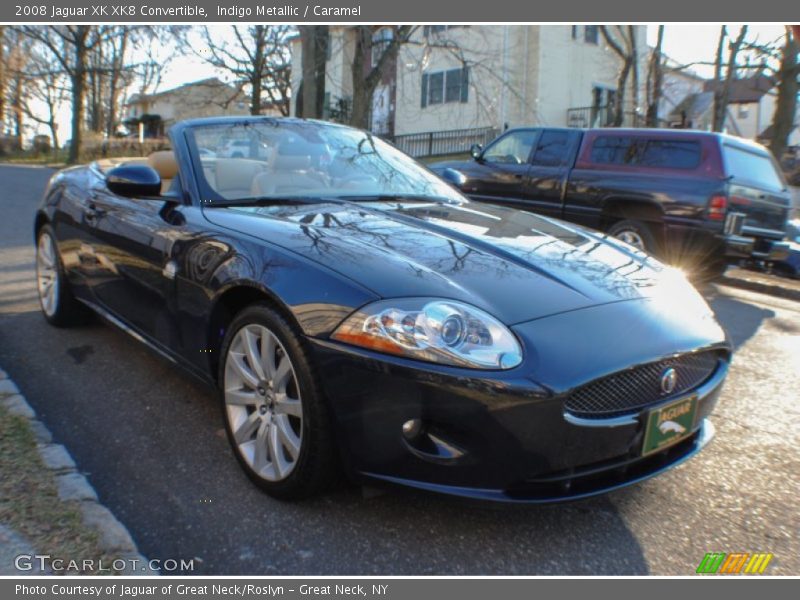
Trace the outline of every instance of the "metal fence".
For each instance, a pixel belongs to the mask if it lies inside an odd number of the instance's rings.
[[[386,138],[402,151],[414,157],[438,156],[468,152],[473,144],[485,145],[499,135],[499,130],[491,127],[428,132],[399,135]]]

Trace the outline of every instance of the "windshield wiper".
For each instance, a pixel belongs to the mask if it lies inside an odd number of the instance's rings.
[[[458,202],[443,196],[429,196],[421,194],[377,194],[373,195],[353,195],[339,196],[337,197],[350,202],[384,202],[388,203],[395,202],[409,201],[430,202],[451,204],[458,204]]]
[[[210,201],[202,203],[206,207],[222,207],[261,206],[270,206],[300,204],[318,204],[330,201],[330,199],[322,197],[312,196],[271,197],[266,196],[262,197],[254,197],[231,200]]]

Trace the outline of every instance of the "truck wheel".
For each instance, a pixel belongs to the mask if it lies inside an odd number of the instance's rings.
[[[635,220],[623,220],[612,224],[608,231],[609,234],[634,247],[650,254],[657,254],[658,248],[658,244],[655,235],[650,227],[645,223]]]

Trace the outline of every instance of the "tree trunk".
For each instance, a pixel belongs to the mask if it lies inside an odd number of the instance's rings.
[[[253,66],[251,82],[251,94],[250,111],[251,115],[257,115],[261,114],[262,102],[261,96],[262,92],[262,78],[265,58],[264,54],[265,50],[265,31],[263,25],[257,25],[255,29],[255,46],[253,59]]]
[[[0,25],[0,136],[2,136],[4,132],[5,112],[5,103],[7,82],[6,77],[5,52],[5,27]]]
[[[664,32],[664,25],[659,25],[658,32],[657,41],[652,53],[649,67],[648,80],[648,104],[646,118],[646,123],[648,127],[657,127],[659,123],[658,111],[663,91],[663,64],[662,51]]]
[[[798,53],[800,49],[800,42],[794,40],[787,30],[786,40],[782,52],[781,64],[777,75],[778,83],[778,94],[772,124],[772,138],[770,142],[770,149],[777,159],[781,160],[787,146],[789,137],[794,127],[797,106],[798,86],[798,75],[800,75],[800,65],[798,65]]]
[[[372,94],[374,93],[375,85],[370,86],[365,73],[366,61],[371,58],[371,28],[367,26],[356,26],[356,39],[352,67],[351,71],[353,91],[352,106],[350,118],[350,125],[363,129],[368,129],[370,119]]]
[[[14,83],[12,100],[14,131],[14,136],[16,139],[16,145],[19,150],[23,150],[24,140],[24,117],[23,106],[24,100],[23,96],[25,83],[24,78],[23,68],[20,57],[20,62],[14,77]]]
[[[315,115],[319,118],[323,117],[325,98],[325,89],[326,65],[329,41],[329,29],[327,25],[316,26],[316,33],[315,42],[317,50],[315,54],[316,92],[316,98]]]
[[[125,64],[125,56],[127,48],[127,42],[129,33],[129,29],[123,29],[120,35],[120,46],[113,45],[112,64],[112,70],[109,79],[109,93],[108,110],[106,120],[106,133],[110,139],[116,132],[117,111],[121,87],[120,82]]]
[[[302,93],[302,117],[307,118],[321,118],[323,110],[325,87],[325,68],[328,38],[328,26],[301,26],[300,30],[302,50],[302,68],[303,72]]]
[[[632,100],[633,120],[632,126],[636,127],[640,127],[639,118],[640,114],[639,97],[639,84],[640,86],[638,51],[634,25],[628,25],[628,35],[630,39],[631,72],[632,76],[631,96]]]
[[[68,161],[72,165],[80,160],[82,140],[82,131],[84,123],[84,107],[86,78],[87,40],[90,26],[80,25],[75,27],[74,40],[75,65],[70,78],[72,86],[72,137],[69,150]]]
[[[725,25],[720,26],[720,34],[715,56],[714,75],[714,80],[715,84],[712,120],[712,130],[721,132],[722,126],[721,121],[724,125],[724,109],[721,113],[722,81],[722,76],[724,56],[725,41],[727,37],[727,29]]]
[[[615,100],[616,103],[614,107],[614,117],[612,123],[613,127],[622,127],[624,120],[624,112],[626,89],[628,77],[631,69],[632,63],[631,58],[626,58],[623,63],[623,66],[619,74],[617,84],[618,87]]]
[[[730,44],[728,59],[726,67],[725,79],[721,84],[717,86],[715,93],[713,130],[719,132],[724,130],[730,93],[731,84],[735,77],[737,69],[737,65],[736,61],[748,29],[748,25],[743,25],[735,41]],[[723,35],[721,34],[715,67],[715,74],[721,77],[722,60],[721,49],[723,45]]]
[[[53,145],[52,150],[53,154],[57,154],[59,147],[58,129],[58,125],[52,117],[49,122],[49,127],[51,134],[52,143]]]

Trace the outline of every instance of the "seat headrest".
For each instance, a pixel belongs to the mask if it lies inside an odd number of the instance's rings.
[[[175,157],[174,152],[168,150],[154,152],[149,155],[147,159],[148,165],[158,172],[162,180],[171,180],[178,174],[178,165]]]

